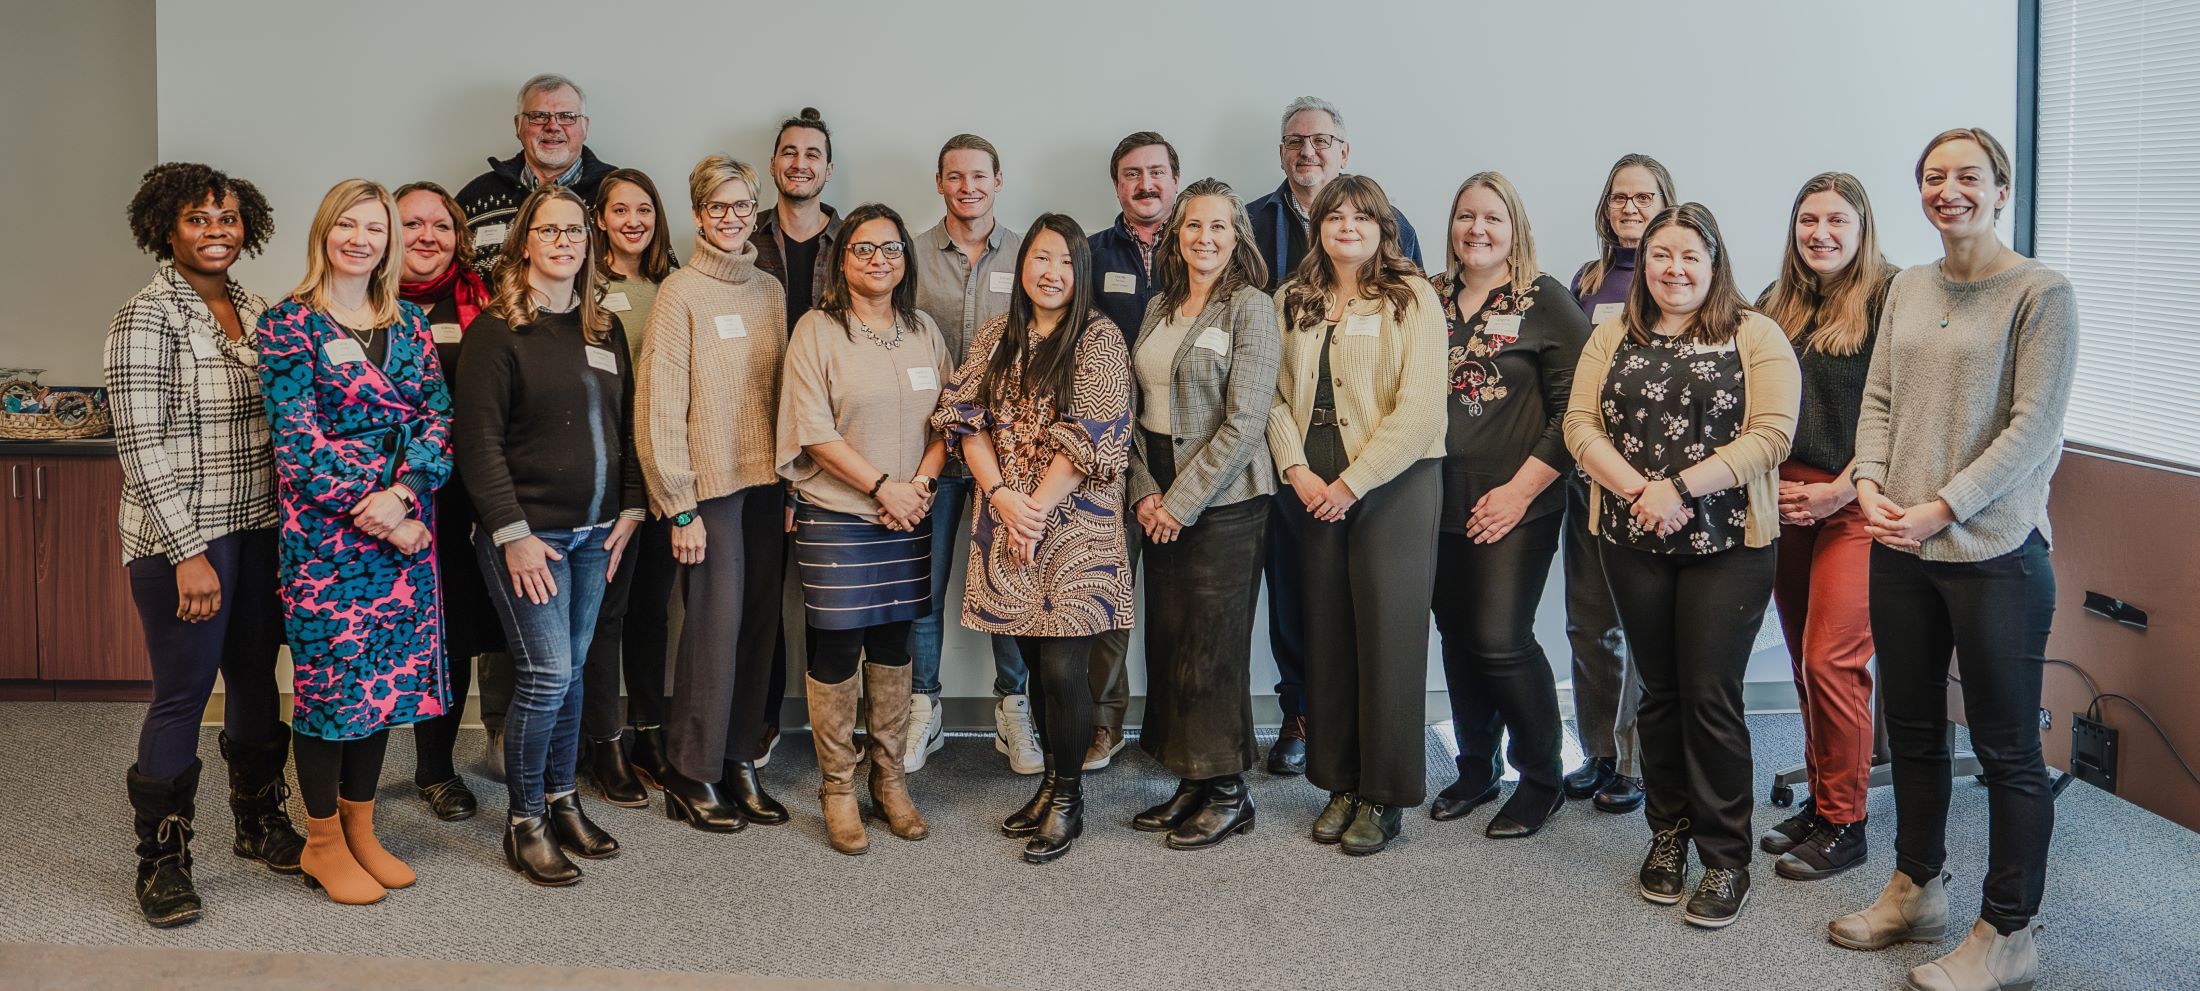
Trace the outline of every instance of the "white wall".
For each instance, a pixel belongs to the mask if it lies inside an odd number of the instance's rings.
[[[1914,0],[1855,0],[1840,7],[1713,0],[1655,6],[1617,0],[1469,5],[1439,0],[1363,5],[1284,0],[1261,3],[1086,4],[849,2],[778,6],[685,0],[619,5],[561,0],[490,4],[389,0],[359,5],[267,0],[173,0],[159,4],[159,156],[205,160],[258,183],[277,208],[278,234],[267,256],[239,264],[241,279],[270,296],[288,290],[303,269],[300,236],[320,195],[338,179],[361,174],[393,184],[427,177],[455,187],[516,148],[509,121],[516,84],[536,71],[563,71],[589,89],[590,144],[606,161],[648,170],[680,211],[687,168],[702,154],[723,151],[761,164],[780,117],[816,105],[834,127],[837,170],[826,199],[843,208],[880,198],[927,227],[942,213],[930,179],[938,143],[959,130],[985,134],[1004,152],[1001,215],[1016,227],[1044,209],[1068,210],[1091,228],[1115,215],[1105,156],[1125,132],[1158,129],[1180,148],[1187,179],[1216,174],[1255,197],[1281,181],[1274,150],[1280,106],[1301,93],[1320,94],[1345,110],[1353,147],[1350,169],[1378,177],[1422,232],[1429,263],[1440,261],[1449,195],[1466,174],[1496,167],[1516,180],[1534,217],[1545,268],[1564,276],[1593,252],[1592,204],[1611,160],[1627,151],[1649,152],[1671,167],[1683,198],[1707,202],[1722,220],[1746,292],[1775,274],[1789,202],[1803,179],[1828,168],[1855,171],[1878,196],[1884,248],[1900,264],[1933,258],[1936,242],[1915,206],[1910,171],[1923,140],[1945,127],[1980,124],[2011,140],[2015,107],[2015,6],[1972,0],[1924,20]],[[984,694],[987,665],[972,636],[957,629],[947,673],[949,694]],[[1538,628],[1557,668],[1567,664],[1555,593]],[[218,99],[205,96],[211,51],[232,51]]]

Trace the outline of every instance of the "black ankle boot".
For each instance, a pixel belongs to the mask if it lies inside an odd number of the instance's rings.
[[[787,822],[790,816],[784,806],[766,793],[759,777],[756,762],[726,761],[720,785],[720,792],[741,817],[749,822],[761,825],[775,825]]]
[[[1133,829],[1144,832],[1167,832],[1175,829],[1193,816],[1200,808],[1206,793],[1206,782],[1183,778],[1174,794],[1167,800],[1137,814],[1132,821]]]
[[[1838,875],[1864,862],[1868,856],[1865,821],[1848,824],[1837,824],[1820,820],[1812,834],[1794,846],[1775,863],[1776,874],[1792,880],[1817,880]]]
[[[455,775],[447,780],[423,786],[416,786],[421,797],[432,813],[441,821],[450,822],[463,821],[472,817],[478,812],[478,800],[462,777]]]
[[[136,893],[141,912],[149,924],[162,929],[197,921],[203,907],[192,880],[189,844],[192,834],[191,821],[201,764],[195,760],[188,768],[169,780],[142,776],[134,764],[125,775],[136,834],[138,859]]]
[[[1538,832],[1565,803],[1563,789],[1547,789],[1542,786],[1523,785],[1517,789],[1485,829],[1485,835],[1493,839],[1515,839],[1529,837]]]
[[[1059,782],[1056,772],[1050,768],[1042,776],[1037,790],[1031,800],[1003,820],[1002,832],[1009,837],[1021,838],[1030,836],[1037,830],[1041,819],[1051,802]]]
[[[676,771],[668,771],[662,781],[668,819],[687,823],[698,830],[721,833],[735,832],[745,828],[746,822],[735,809],[725,803],[715,783],[698,782]]]
[[[633,745],[630,763],[636,776],[646,787],[661,791],[665,788],[662,783],[670,772],[663,726],[630,726]]]
[[[594,783],[606,802],[616,806],[633,808],[648,806],[648,795],[626,755],[621,735],[606,740],[588,739],[587,744],[586,771],[589,779]]]
[[[1252,832],[1255,821],[1255,809],[1247,786],[1242,775],[1230,775],[1208,781],[1203,802],[1193,814],[1168,834],[1165,843],[1173,849],[1190,850],[1217,845],[1232,835]]]
[[[508,866],[536,885],[553,887],[570,885],[580,880],[583,872],[565,855],[546,816],[534,816],[528,818],[509,821],[503,843]]]
[[[237,856],[260,862],[277,874],[298,875],[304,842],[287,814],[286,801],[290,794],[283,772],[290,749],[289,732],[285,726],[278,740],[261,743],[243,743],[230,739],[225,732],[218,737],[220,750],[227,764],[231,806],[235,823],[233,850]]]
[[[1615,774],[1616,762],[1613,757],[1589,757],[1577,768],[1563,778],[1564,792],[1567,798],[1576,800],[1590,798],[1602,790]]]
[[[617,841],[588,818],[581,807],[577,794],[568,794],[549,801],[547,817],[556,840],[565,850],[587,859],[605,859],[616,855],[620,848]]]
[[[1044,811],[1023,852],[1025,862],[1037,864],[1050,862],[1065,854],[1082,831],[1082,815],[1084,807],[1081,791],[1081,778],[1058,779]]]

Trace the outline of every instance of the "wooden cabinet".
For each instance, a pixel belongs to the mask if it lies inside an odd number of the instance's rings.
[[[117,517],[122,486],[121,469],[110,444],[80,442],[47,448],[35,442],[10,442],[0,458],[6,489],[0,512],[0,680],[35,679],[46,682],[147,682],[151,676],[143,636],[122,559]]]
[[[0,458],[0,483],[8,486],[0,503],[0,679],[33,679],[38,677],[37,594],[34,459],[23,457]]]

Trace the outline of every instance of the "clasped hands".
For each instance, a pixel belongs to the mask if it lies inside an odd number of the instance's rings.
[[[1857,501],[1864,520],[1866,533],[1879,543],[1892,548],[1912,550],[1954,523],[1953,512],[1944,500],[1937,499],[1905,508],[1884,496],[1876,483],[1859,479]]]
[[[881,525],[890,530],[902,532],[913,531],[930,511],[936,494],[927,492],[911,482],[887,481],[880,486],[874,498],[878,504]]]
[[[994,489],[988,500],[993,515],[1007,541],[1012,560],[1023,565],[1035,561],[1037,548],[1053,507],[1042,503],[1033,496],[1004,485]]]
[[[1305,465],[1294,465],[1286,473],[1286,479],[1308,513],[1318,520],[1325,522],[1339,522],[1360,498],[1340,479],[1325,483]]]
[[[1661,538],[1669,537],[1688,524],[1694,514],[1688,502],[1682,499],[1672,481],[1661,479],[1638,483],[1629,491],[1622,491],[1622,496],[1630,500],[1629,513],[1637,524]]]
[[[374,492],[355,505],[350,514],[354,525],[369,536],[389,543],[408,556],[417,553],[429,545],[432,535],[423,522],[410,516],[410,505],[393,487]]]

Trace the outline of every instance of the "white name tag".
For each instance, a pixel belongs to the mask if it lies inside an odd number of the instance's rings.
[[[1103,288],[1105,292],[1114,293],[1135,294],[1137,290],[1137,281],[1136,276],[1130,273],[1116,272],[1109,272],[1104,275],[1103,282]]]
[[[1195,340],[1195,347],[1207,349],[1218,355],[1227,356],[1231,341],[1229,335],[1218,327],[1209,327],[1202,330]]]
[[[1354,314],[1348,316],[1345,322],[1344,331],[1346,336],[1364,336],[1373,337],[1379,335],[1380,320],[1377,314]]]
[[[219,348],[216,342],[211,338],[201,334],[187,332],[187,338],[194,355],[197,359],[211,359],[219,356]]]
[[[456,323],[436,323],[431,325],[431,331],[432,339],[435,344],[459,344],[462,339],[462,326]]]
[[[1509,343],[1517,340],[1523,318],[1518,314],[1490,316],[1483,329],[1484,336],[1492,339]]]
[[[482,225],[475,229],[474,244],[477,249],[499,247],[507,237],[508,225],[503,223],[493,223]]]
[[[989,288],[991,292],[1004,294],[1012,291],[1013,285],[1013,274],[1009,272],[994,272],[989,274]]]
[[[616,374],[618,369],[615,355],[608,349],[590,345],[584,345],[584,350],[588,363],[593,367],[600,370]]]
[[[1611,320],[1619,318],[1624,311],[1624,304],[1619,302],[1600,303],[1594,308],[1591,319],[1593,324],[1600,325]]]
[[[929,366],[920,366],[907,369],[907,374],[911,383],[912,391],[936,391],[939,387],[936,369]]]
[[[626,294],[622,292],[612,292],[605,296],[602,303],[604,308],[613,312],[627,312],[631,310],[631,305]]]
[[[328,341],[324,346],[324,354],[328,362],[337,365],[364,362],[366,358],[363,348],[357,341],[346,338]]]
[[[726,314],[717,316],[714,320],[716,331],[720,339],[742,338],[747,336],[744,320],[740,314]]]

